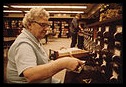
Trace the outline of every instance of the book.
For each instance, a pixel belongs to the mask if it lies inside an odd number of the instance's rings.
[[[84,50],[76,48],[62,48],[64,49],[56,50],[54,52],[56,59],[58,58],[65,57],[71,57],[80,58],[86,56],[90,55],[89,54],[89,51]]]

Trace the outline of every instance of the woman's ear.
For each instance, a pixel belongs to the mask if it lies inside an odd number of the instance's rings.
[[[29,29],[32,29],[32,24],[30,22],[28,25]]]
[[[28,26],[31,26],[31,23],[29,23]]]

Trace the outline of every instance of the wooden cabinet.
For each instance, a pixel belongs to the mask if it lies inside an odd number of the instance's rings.
[[[123,29],[123,20],[121,15],[120,17],[116,17],[108,20],[106,20],[99,22],[94,23],[86,26],[85,30],[84,41],[84,46],[87,45],[87,50],[91,52],[96,54],[97,55],[93,57],[89,56],[86,61],[94,62],[94,64],[99,66],[100,68],[101,66],[101,71],[99,72],[87,71],[83,71],[80,73],[79,74],[71,71],[72,72],[68,71],[66,72],[65,81],[63,82],[68,83],[85,83],[86,81],[86,84],[93,83],[122,83],[123,81],[123,74],[122,76],[123,68],[122,69],[123,61],[123,51],[122,53],[123,47],[123,43],[122,45],[123,39],[122,33]],[[115,63],[118,66],[116,67],[115,68]],[[91,62],[89,65],[93,66],[92,65]],[[116,75],[114,74],[115,72],[116,74]],[[107,32],[109,33],[106,33]],[[90,61],[91,60],[93,61]]]

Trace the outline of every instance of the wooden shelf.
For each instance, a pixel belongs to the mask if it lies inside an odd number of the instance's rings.
[[[122,16],[114,18],[113,18],[99,22],[94,23],[89,25],[86,26],[88,27],[99,26],[103,24],[107,24],[117,21],[122,21]]]

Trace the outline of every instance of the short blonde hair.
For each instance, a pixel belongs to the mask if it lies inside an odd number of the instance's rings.
[[[27,28],[28,28],[28,26],[31,22],[36,20],[38,18],[45,19],[49,19],[49,14],[44,8],[40,7],[34,7],[36,8],[31,8],[29,12],[25,14],[25,15],[22,22],[24,27]]]

